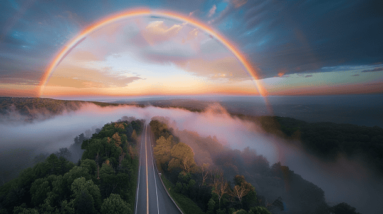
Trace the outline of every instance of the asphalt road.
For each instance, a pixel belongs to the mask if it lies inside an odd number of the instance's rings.
[[[138,185],[136,199],[135,214],[181,214],[177,208],[173,202],[169,197],[166,192],[160,180],[157,170],[155,169],[153,153],[152,148],[152,141],[149,126],[144,126],[144,132],[141,138],[140,155],[140,162],[138,180]]]

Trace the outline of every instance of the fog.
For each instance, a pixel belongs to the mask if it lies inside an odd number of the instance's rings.
[[[231,117],[224,108],[217,104],[209,107],[204,112],[198,113],[180,109],[168,108],[147,107],[143,108],[130,106],[118,107],[101,107],[90,104],[82,106],[78,111],[69,112],[47,119],[26,123],[21,120],[18,122],[13,119],[11,124],[4,118],[0,123],[0,170],[3,181],[12,176],[15,171],[9,170],[31,166],[31,161],[34,156],[41,153],[52,153],[63,147],[68,147],[72,144],[75,137],[87,130],[94,130],[101,127],[106,123],[117,120],[124,116],[133,117],[140,119],[145,119],[148,123],[152,117],[159,116],[167,118],[170,122],[170,126],[179,131],[186,130],[198,133],[202,137],[215,136],[217,140],[225,146],[235,149],[243,150],[247,147],[255,149],[258,155],[263,155],[271,164],[280,162],[307,180],[315,184],[324,190],[326,199],[331,204],[342,202],[346,202],[355,207],[361,213],[374,213],[378,211],[383,211],[383,205],[379,202],[383,196],[383,184],[382,179],[372,177],[372,173],[360,162],[356,160],[351,160],[341,157],[335,162],[324,162],[304,152],[297,142],[288,142],[283,139],[267,134],[255,123]]]

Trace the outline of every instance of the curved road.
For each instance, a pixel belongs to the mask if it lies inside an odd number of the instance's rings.
[[[137,191],[136,196],[135,214],[180,214],[178,209],[168,195],[160,180],[159,176],[155,168],[152,147],[150,131],[147,125],[144,128],[144,132],[141,138],[139,170]]]

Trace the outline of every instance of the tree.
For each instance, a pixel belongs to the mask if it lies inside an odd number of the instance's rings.
[[[103,198],[107,198],[116,188],[119,184],[120,183],[119,180],[120,180],[116,175],[114,170],[111,166],[107,164],[103,164],[100,170],[100,180],[101,182],[100,187]],[[127,181],[124,182],[127,183]]]
[[[137,135],[136,130],[133,130],[131,137],[136,143],[137,141],[137,137],[138,139]]]
[[[124,123],[114,123],[114,127],[118,130],[120,131],[124,131],[125,129]]]
[[[241,209],[242,210],[239,210],[233,213],[234,214],[248,214],[245,210]]]
[[[114,141],[115,142],[115,146],[120,147],[120,146],[122,142],[121,143],[121,138],[118,133],[117,131],[112,137],[112,138]]]
[[[94,184],[92,180],[86,180],[85,178],[81,177],[82,178],[78,178],[72,183],[71,188],[72,193],[73,191],[73,195],[76,199],[75,202],[75,206],[77,210],[83,208],[79,208],[80,204],[82,204],[92,210],[96,208],[99,210],[101,202],[101,197],[100,190],[98,186]],[[92,204],[93,208],[90,208]]]
[[[33,159],[34,164],[41,163],[39,162],[44,162],[49,155],[48,153],[42,153],[34,157],[34,161]]]
[[[71,186],[75,179],[82,177],[87,180],[89,180],[91,177],[88,172],[88,169],[84,167],[75,166],[75,167],[71,169],[68,173],[65,173],[65,175],[63,177],[64,180],[66,185],[67,185],[67,189],[71,189]]]
[[[214,214],[215,202],[213,198],[211,198],[208,203],[208,209],[207,214]]]
[[[237,197],[240,202],[242,206],[242,198],[248,194],[250,190],[243,182],[241,185],[235,185],[232,192],[232,196]]]
[[[94,201],[91,195],[85,190],[81,190],[76,196],[75,201],[74,201],[76,213],[81,214],[93,214],[97,213],[97,212],[94,205],[95,205]]]
[[[39,212],[35,209],[30,208],[26,208],[26,206],[27,205],[23,204],[20,206],[14,207],[13,212],[15,214],[39,214]]]
[[[85,160],[81,160],[81,165],[79,166],[87,169],[89,174],[93,176],[95,176],[96,175],[97,165],[95,161],[94,160],[86,159]]]
[[[69,159],[72,155],[70,151],[69,152],[68,148],[60,148],[58,152],[55,153],[57,157],[64,157],[65,159]]]
[[[357,212],[356,213],[356,208],[353,207],[348,204],[343,202],[344,203],[340,203],[330,208],[330,211],[335,214],[361,214]]]
[[[219,202],[219,209],[220,207],[220,202],[224,194],[228,193],[228,184],[226,180],[222,177],[219,179],[217,179],[213,185],[213,193],[217,194]]]
[[[267,208],[259,206],[255,207],[254,207],[250,209],[249,214],[271,214],[270,211],[267,210]]]
[[[49,193],[47,198],[43,201],[45,202],[39,206],[39,211],[43,214],[51,214],[56,213],[54,214],[59,214],[59,210],[53,205],[54,197],[53,195]]]
[[[189,173],[195,164],[193,151],[187,144],[180,142],[173,147],[171,151],[171,155],[172,159],[169,163],[169,171],[173,168],[179,167],[183,169],[185,172]]]
[[[47,195],[51,190],[51,188],[49,182],[46,178],[41,178],[36,180],[33,182],[30,190],[32,202],[36,207],[40,204],[43,203],[47,196]]]
[[[153,149],[153,151],[157,161],[161,164],[163,164],[170,161],[171,157],[172,141],[172,136],[170,136],[166,139],[162,136],[156,141],[156,145]]]
[[[74,204],[74,200],[72,200],[68,203],[65,199],[63,202],[62,200],[61,207],[61,213],[64,214],[75,214]]]
[[[208,178],[209,172],[209,164],[205,163],[204,162],[200,168],[200,170],[202,178],[202,185],[204,185],[207,178]]]
[[[130,208],[130,205],[121,199],[120,195],[116,194],[112,194],[107,198],[105,199],[101,207],[101,214],[117,214],[115,213],[122,214],[131,214],[132,212]]]
[[[243,208],[247,210],[256,205],[256,195],[255,188],[249,183],[245,180],[244,176],[236,175],[234,179],[235,184],[236,184],[232,192],[232,196],[233,196],[239,200],[242,207]]]

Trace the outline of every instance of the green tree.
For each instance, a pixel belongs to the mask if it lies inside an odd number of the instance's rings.
[[[242,209],[240,210],[239,210],[233,213],[234,214],[247,214],[249,213]]]
[[[249,214],[271,214],[270,211],[268,211],[266,207],[256,206],[258,207],[254,207],[250,209]]]
[[[48,194],[48,196],[44,201],[44,203],[40,205],[40,209],[39,209],[41,214],[52,214],[54,213],[59,214],[59,211],[53,204],[54,199],[52,195],[50,194]]]
[[[93,214],[97,213],[96,209],[95,208],[95,204],[93,199],[91,195],[85,190],[81,190],[76,196],[74,203],[76,212],[78,214]]]
[[[93,212],[96,208],[98,210],[100,209],[101,201],[101,197],[100,190],[97,185],[94,184],[92,180],[85,180],[85,178],[81,177],[73,181],[71,189],[73,193],[73,195],[76,199],[75,202],[75,206],[77,210],[82,210],[84,209],[78,207],[83,205],[85,206]]]
[[[81,164],[80,166],[85,168],[87,169],[89,174],[93,176],[97,175],[96,174],[97,169],[97,165],[95,161],[94,160],[86,159],[85,160],[81,160]]]
[[[61,214],[75,214],[74,204],[74,200],[72,200],[69,202],[68,203],[65,199],[63,202],[62,200],[61,207]]]
[[[35,205],[33,206],[37,206],[42,203],[43,203],[46,198],[47,198],[47,194],[51,191],[51,188],[49,182],[46,178],[42,178],[38,179],[34,182],[33,182],[30,190],[32,202]]]
[[[212,197],[209,201],[207,207],[208,205],[208,209],[207,214],[214,214],[215,202],[213,198]]]
[[[101,207],[101,214],[117,214],[115,213],[122,214],[131,214],[132,212],[130,208],[130,205],[121,199],[120,195],[116,194],[112,194],[107,198],[105,199]]]
[[[13,212],[15,214],[39,214],[39,212],[35,209],[30,208],[26,208],[26,206],[27,205],[23,204],[20,206],[14,207]]]
[[[115,173],[114,169],[109,165],[107,164],[103,164],[100,170],[100,182],[101,180],[100,188],[103,198],[107,198],[117,187],[119,183],[119,179]],[[127,180],[123,181],[127,184]]]
[[[65,180],[66,188],[70,190],[71,188],[71,186],[74,180],[81,177],[86,178],[84,179],[89,180],[91,177],[88,172],[88,168],[76,166],[73,168],[67,173],[63,176],[64,182]]]

